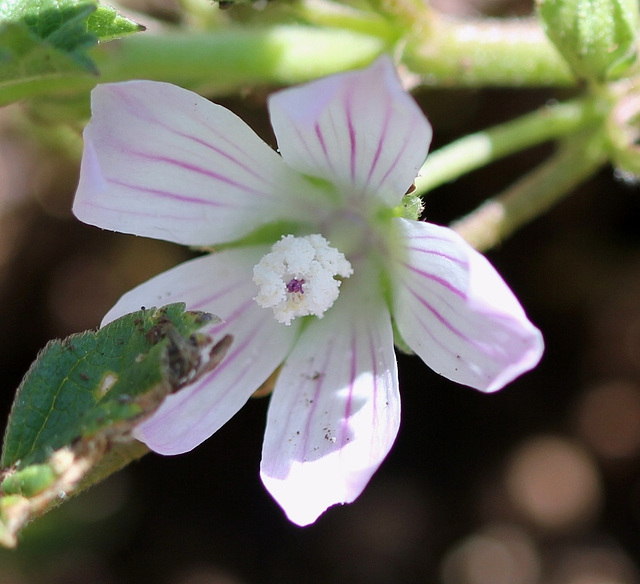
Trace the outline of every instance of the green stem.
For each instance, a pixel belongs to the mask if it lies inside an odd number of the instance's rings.
[[[14,82],[0,83],[0,107],[25,99],[37,96],[58,94],[65,95],[89,90],[98,82],[98,78],[88,74],[84,75],[73,75],[45,76],[34,79],[20,79]]]
[[[599,129],[578,134],[567,140],[551,158],[496,197],[486,201],[472,213],[453,223],[451,227],[463,236],[472,246],[481,251],[486,250],[496,245],[520,227],[540,215],[568,194],[579,184],[595,173],[607,160],[603,145],[603,138]]]
[[[117,41],[101,44],[91,50],[91,55],[100,71],[99,75],[77,73],[18,80],[12,83],[0,83],[0,106],[22,99],[43,95],[68,95],[80,92],[87,92],[100,82],[122,81],[139,78],[167,81],[200,90],[209,95],[234,92],[244,87],[262,83],[287,85],[302,82],[332,73],[365,66],[388,48],[391,41],[359,32],[299,25],[275,25],[270,27],[227,28],[207,33],[169,32],[159,34],[143,33]]]
[[[410,36],[405,49],[404,60],[411,71],[422,76],[423,83],[441,86],[469,86],[476,87],[499,86],[574,86],[576,82],[568,67],[546,36],[536,19],[510,20],[500,19],[456,20],[428,11],[424,20]]]
[[[101,72],[101,82],[137,78],[158,79],[190,86],[209,87],[213,92],[232,91],[246,85],[261,83],[293,84],[332,73],[366,65],[387,48],[383,39],[352,31],[319,28],[297,25],[277,25],[267,28],[229,28],[209,33],[172,33],[160,35],[136,35],[120,42],[101,46],[94,56]]]
[[[354,31],[382,38],[394,43],[403,31],[378,12],[355,7],[344,3],[331,0],[302,0],[293,4],[282,4],[278,5],[284,10],[289,9],[289,14],[293,18],[319,26]]]
[[[422,168],[416,181],[416,194],[421,195],[447,182],[454,180],[467,173],[515,152],[576,131],[603,118],[605,114],[599,101],[592,98],[582,98],[571,101],[547,106],[514,120],[477,133],[466,136],[430,154]]]

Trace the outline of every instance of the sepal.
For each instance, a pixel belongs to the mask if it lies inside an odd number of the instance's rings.
[[[620,78],[636,58],[638,33],[640,22],[638,0],[538,0],[537,7],[547,35],[578,77],[593,81],[600,82]]]

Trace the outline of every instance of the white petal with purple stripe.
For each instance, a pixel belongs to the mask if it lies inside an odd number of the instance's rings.
[[[393,314],[402,338],[432,369],[454,381],[488,392],[497,390],[538,363],[543,350],[542,335],[529,321],[510,289],[485,258],[471,247],[455,232],[447,228],[427,223],[395,218],[399,244],[393,264]]]
[[[226,251],[202,257],[182,264],[142,284],[123,296],[105,318],[104,323],[144,306],[158,306],[177,301],[186,302],[188,309],[209,311],[220,317],[223,322],[204,330],[216,340],[227,334],[233,335],[233,342],[226,357],[217,368],[197,382],[167,397],[154,416],[136,428],[136,437],[145,442],[153,450],[162,454],[178,454],[191,450],[214,433],[234,415],[283,360],[293,344],[298,328],[295,322],[288,327],[276,322],[271,312],[259,307],[254,301],[255,287],[251,281],[251,271],[254,264],[267,249],[260,247]]]
[[[353,501],[362,491],[392,446],[399,427],[400,409],[396,363],[393,347],[393,338],[388,311],[380,295],[368,285],[365,277],[358,282],[355,277],[343,284],[341,297],[323,319],[315,322],[302,335],[279,375],[269,408],[260,474],[266,487],[286,512],[290,520],[300,525],[312,523],[329,506]]]
[[[337,186],[344,197],[377,196],[387,205],[396,206],[414,179],[426,156],[431,138],[431,127],[415,102],[402,88],[391,60],[382,56],[370,68],[336,75],[275,93],[269,98],[269,109],[280,152],[287,163],[301,172],[324,178]]]
[[[265,223],[278,218],[305,218],[308,211],[304,206],[307,199],[298,193],[311,187],[298,175],[240,119],[224,107],[212,103],[194,93],[166,83],[147,81],[132,81],[124,83],[99,85],[92,91],[92,118],[84,133],[85,144],[79,184],[73,208],[75,215],[82,221],[109,229],[191,245],[210,245],[237,239]]]

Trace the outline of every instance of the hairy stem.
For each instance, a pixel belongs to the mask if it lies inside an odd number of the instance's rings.
[[[409,35],[404,54],[404,61],[413,72],[421,75],[423,83],[440,86],[470,86],[474,87],[501,86],[517,87],[550,86],[562,87],[575,85],[576,81],[566,64],[548,39],[536,19],[502,19],[458,20],[428,10],[426,19]]]
[[[522,226],[540,215],[571,192],[575,187],[597,171],[607,160],[602,144],[601,131],[592,131],[575,135],[562,144],[557,153],[495,198],[489,199],[470,214],[453,223],[451,227],[463,236],[472,246],[481,251],[491,248]]]
[[[464,137],[430,154],[420,171],[416,182],[416,194],[422,195],[442,184],[454,180],[467,173],[508,155],[558,137],[573,133],[603,118],[606,113],[598,100],[590,98],[580,98],[572,101],[545,106],[536,111],[509,122]]]

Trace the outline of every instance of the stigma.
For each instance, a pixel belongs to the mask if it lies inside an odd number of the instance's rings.
[[[277,321],[289,326],[295,317],[313,315],[322,318],[325,312],[332,306],[339,295],[339,289],[343,279],[349,277],[354,273],[351,264],[339,250],[331,246],[322,235],[314,234],[301,237],[287,235],[273,245],[270,252],[265,255],[253,269],[253,280],[259,290],[254,299],[261,307],[271,308]]]

